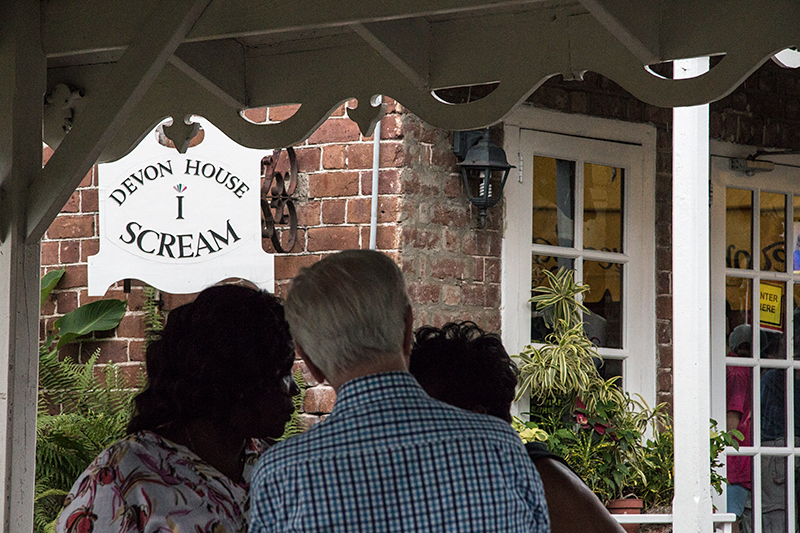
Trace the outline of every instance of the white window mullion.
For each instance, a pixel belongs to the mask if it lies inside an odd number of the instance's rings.
[[[757,454],[753,456],[752,466],[752,491],[751,495],[752,501],[752,511],[753,529],[754,533],[762,533],[762,508],[760,494],[762,493],[761,472],[762,454]],[[761,402],[754,402],[757,404]]]
[[[584,171],[585,163],[581,158],[576,158],[575,165],[574,216],[574,246],[576,250],[583,250],[584,236],[583,237],[584,227]]]
[[[753,193],[753,220],[752,243],[752,256],[751,261],[754,272],[761,272],[760,259],[761,255],[760,246],[760,194],[760,190],[755,190]]]
[[[797,511],[795,503],[796,503],[796,475],[795,465],[797,457],[792,452],[787,458],[787,487],[789,488],[789,492],[787,495],[787,524],[795,524]],[[787,443],[794,445],[794,431],[793,429],[791,439],[787,439]],[[792,402],[788,403],[790,411],[793,411]],[[788,420],[793,421],[794,417],[790,417]],[[792,445],[792,450],[796,452]]]

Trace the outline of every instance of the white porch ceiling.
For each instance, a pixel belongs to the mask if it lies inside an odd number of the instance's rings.
[[[51,0],[44,5],[42,44],[48,67],[48,90],[61,82],[84,91],[87,106],[109,87],[115,65],[136,48],[150,48],[153,63],[164,44],[153,38],[185,4],[199,6],[201,13],[115,136],[102,151],[104,161],[121,157],[157,120],[194,113],[205,115],[242,144],[253,147],[284,146],[304,140],[344,99],[357,98],[362,104],[351,115],[366,131],[376,112],[366,104],[375,93],[391,96],[432,125],[448,129],[470,129],[500,120],[549,76],[560,74],[571,76],[590,70],[604,74],[647,103],[667,107],[708,102],[723,97],[773,53],[800,42],[800,3],[780,0],[715,2],[695,0],[632,1],[620,0],[543,1],[539,0],[408,0],[404,2],[339,0],[254,2],[250,0],[216,0],[204,2],[110,2],[106,0]],[[707,75],[695,80],[665,80],[649,73],[643,66],[679,58],[725,54],[725,58]],[[460,105],[445,105],[431,96],[431,89],[500,81],[497,91],[481,101]],[[242,108],[300,102],[304,106],[293,118],[279,125],[252,125],[238,115]]]
[[[45,141],[57,151],[32,188],[28,204],[29,238],[41,234],[94,162],[115,160],[128,152],[154,125],[167,117],[175,118],[174,136],[182,135],[184,117],[194,114],[204,115],[238,143],[255,149],[285,146],[303,141],[344,101],[355,97],[360,104],[348,114],[368,133],[378,114],[368,103],[373,95],[389,95],[431,125],[452,130],[473,129],[500,121],[549,77],[560,74],[574,78],[591,69],[613,80],[642,101],[665,108],[703,103],[724,97],[773,54],[800,42],[800,3],[787,0],[713,2],[709,0],[407,0],[403,2],[367,0],[265,1],[237,0],[141,0],[134,2],[99,0],[52,0],[42,3],[41,44],[47,63],[47,90],[53,102],[45,107]],[[725,55],[709,73],[691,80],[667,80],[651,73],[645,65],[703,55]],[[432,96],[432,89],[499,82],[497,89],[482,100],[458,105],[445,104]],[[253,124],[240,117],[242,109],[285,104],[303,104],[293,117],[279,124]]]

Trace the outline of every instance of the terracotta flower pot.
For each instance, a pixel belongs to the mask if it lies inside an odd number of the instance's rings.
[[[624,499],[611,500],[606,506],[611,514],[641,514],[643,507],[643,500],[636,498],[622,498]],[[622,524],[623,529],[628,533],[638,533],[640,528],[639,524]]]

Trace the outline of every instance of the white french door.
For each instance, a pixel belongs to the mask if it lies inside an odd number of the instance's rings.
[[[739,530],[760,533],[793,533],[798,530],[798,492],[796,484],[800,459],[800,278],[800,168],[791,164],[776,164],[774,170],[750,176],[730,169],[731,158],[719,155],[711,158],[712,199],[711,214],[712,360],[712,416],[729,429],[738,427],[746,437],[739,451],[729,453],[727,474],[736,486],[728,490],[730,499],[738,492],[745,503]],[[786,160],[785,155],[769,159]]]
[[[516,155],[519,169],[509,179],[505,190],[506,216],[503,253],[503,336],[510,353],[516,353],[525,345],[543,341],[547,331],[542,318],[529,302],[533,288],[545,282],[544,270],[555,271],[561,267],[574,268],[578,280],[591,286],[583,302],[592,313],[584,316],[585,330],[596,345],[604,363],[602,371],[606,377],[621,376],[624,389],[640,394],[649,402],[655,402],[655,308],[654,167],[654,131],[643,126],[527,110],[518,114],[518,126],[506,124],[506,149],[512,161]],[[590,130],[593,136],[571,134]]]

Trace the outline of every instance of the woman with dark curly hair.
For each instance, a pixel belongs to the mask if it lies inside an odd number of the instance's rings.
[[[410,358],[409,371],[430,396],[460,408],[497,417],[511,423],[510,409],[516,393],[518,371],[498,335],[485,332],[472,321],[446,323],[442,328],[422,327],[416,330]],[[527,443],[526,448],[542,479],[553,533],[624,533],[622,526],[612,517],[599,500],[566,463],[563,459],[549,452],[543,443]]]
[[[250,470],[268,441],[280,437],[294,409],[292,399],[299,391],[291,376],[293,345],[280,300],[267,293],[238,285],[220,285],[203,290],[193,302],[172,310],[160,337],[149,345],[145,355],[148,380],[146,388],[134,398],[134,415],[128,427],[128,435],[101,453],[75,483],[55,527],[58,533],[171,531],[229,533],[247,531],[249,510],[248,489]]]

